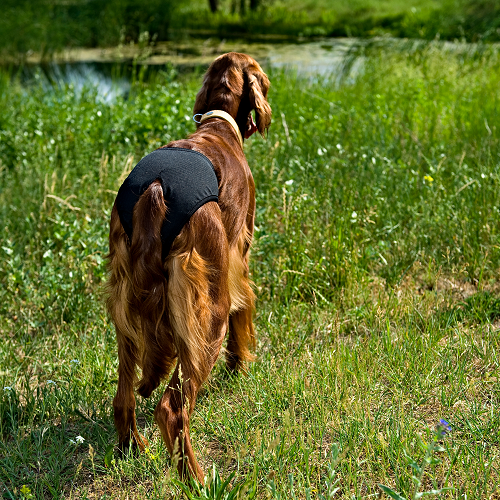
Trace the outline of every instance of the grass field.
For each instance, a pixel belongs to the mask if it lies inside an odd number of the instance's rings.
[[[193,498],[214,498],[225,489],[226,497],[287,499],[376,497],[382,483],[407,498],[418,498],[418,492],[449,488],[439,498],[498,498],[500,494],[500,361],[499,357],[500,285],[500,149],[498,128],[500,61],[495,49],[449,52],[432,44],[399,54],[366,49],[362,71],[354,75],[346,64],[344,73],[323,80],[270,71],[273,122],[266,142],[255,136],[244,146],[257,184],[257,214],[252,269],[258,300],[255,321],[258,334],[257,360],[246,377],[228,378],[220,362],[198,401],[192,425],[193,443],[204,469],[213,478],[212,492],[190,493]],[[144,153],[192,131],[191,111],[202,73],[179,74],[168,68],[149,81],[136,80],[128,97],[108,102],[91,89],[47,85],[41,77],[25,87],[5,73],[0,78],[0,372],[0,491],[5,499],[41,498],[138,499],[180,498],[180,489],[152,416],[160,391],[148,400],[139,400],[139,422],[152,445],[146,454],[121,460],[112,453],[116,443],[111,404],[116,385],[117,355],[113,329],[106,315],[102,297],[110,210],[120,181]],[[429,453],[438,419],[451,423],[451,432]]]

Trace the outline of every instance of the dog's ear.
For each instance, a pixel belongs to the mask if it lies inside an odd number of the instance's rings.
[[[268,77],[262,72],[257,73],[251,73],[248,75],[249,93],[249,98],[252,109],[255,109],[256,121],[257,128],[260,134],[264,137],[265,131],[269,128],[271,121],[271,115],[272,113],[271,108],[267,100],[267,94],[270,84]]]
[[[209,106],[217,106],[223,109],[231,109],[235,96],[241,96],[244,82],[242,75],[238,68],[231,64],[225,59],[218,58],[210,67],[204,78],[202,86],[196,97],[194,108],[195,114],[207,112]]]

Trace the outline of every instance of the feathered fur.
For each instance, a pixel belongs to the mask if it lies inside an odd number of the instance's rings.
[[[187,139],[170,143],[167,147],[180,147],[195,150],[207,156],[214,166],[219,183],[219,203],[209,202],[198,209],[176,238],[168,255],[163,260],[160,231],[169,206],[159,181],[154,181],[140,198],[134,208],[132,242],[128,238],[120,221],[116,205],[112,211],[110,229],[109,273],[107,306],[116,328],[119,362],[118,390],[113,402],[115,422],[122,450],[132,444],[142,451],[147,445],[147,441],[136,428],[134,387],[142,397],[148,397],[174,369],[172,377],[155,411],[155,417],[169,451],[177,458],[180,475],[188,473],[203,482],[203,473],[195,458],[189,435],[189,418],[195,406],[197,393],[211,371],[227,333],[226,363],[229,370],[236,370],[254,358],[251,352],[256,345],[252,316],[255,298],[249,278],[248,264],[255,212],[255,189],[252,176],[236,134],[228,123],[218,118],[211,118],[199,126],[196,132]],[[256,61],[244,54],[228,53],[216,59],[206,73],[194,107],[195,114],[220,108],[232,115],[245,138],[257,129],[263,136],[271,122],[271,109],[267,101],[269,80]],[[138,380],[136,367],[140,368],[142,377]],[[256,126],[250,115],[255,110]]]

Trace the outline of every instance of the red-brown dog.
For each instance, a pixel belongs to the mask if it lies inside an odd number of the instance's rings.
[[[117,393],[113,403],[115,424],[121,449],[133,445],[143,451],[148,443],[136,428],[134,386],[143,397],[148,397],[178,362],[172,377],[155,411],[155,418],[170,453],[179,457],[178,469],[182,478],[187,472],[203,483],[203,473],[196,460],[190,440],[189,423],[200,387],[212,370],[227,333],[226,363],[229,370],[238,370],[244,361],[252,360],[251,349],[255,343],[252,315],[254,299],[248,276],[249,250],[253,234],[255,210],[255,187],[251,172],[244,155],[242,135],[247,138],[257,130],[263,135],[270,125],[271,109],[267,101],[269,79],[256,61],[245,54],[229,53],[217,58],[208,69],[195,102],[194,113],[203,115],[196,131],[187,139],[173,142],[145,157],[135,168],[120,189],[112,211],[110,226],[109,281],[107,306],[116,327],[119,361]],[[142,378],[137,382],[136,365],[142,369]],[[251,117],[255,109],[256,125]],[[188,163],[194,159],[192,171]]]

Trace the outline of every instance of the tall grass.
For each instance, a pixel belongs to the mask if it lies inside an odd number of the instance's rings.
[[[499,421],[498,296],[500,187],[498,117],[500,61],[494,49],[462,55],[441,51],[432,44],[399,54],[367,49],[361,71],[307,79],[290,73],[270,72],[273,123],[266,142],[254,137],[244,147],[257,184],[257,216],[251,271],[259,299],[257,308],[258,358],[247,375],[228,380],[219,364],[199,399],[192,430],[195,447],[207,472],[216,464],[212,491],[235,471],[231,487],[255,493],[259,498],[362,498],[377,494],[382,483],[407,496],[414,490],[411,462],[421,463],[439,417],[451,422],[452,432],[423,475],[422,490],[450,487],[443,498],[488,498],[498,492]],[[139,401],[139,421],[152,445],[146,454],[119,459],[112,454],[115,441],[111,405],[116,383],[117,356],[113,330],[103,308],[102,289],[110,209],[120,181],[146,152],[194,130],[190,115],[202,74],[178,75],[168,68],[146,83],[138,77],[127,97],[105,100],[92,88],[50,87],[40,78],[27,87],[5,74],[0,80],[0,330],[0,485],[4,498],[178,498],[180,491],[152,416],[158,395]]]

